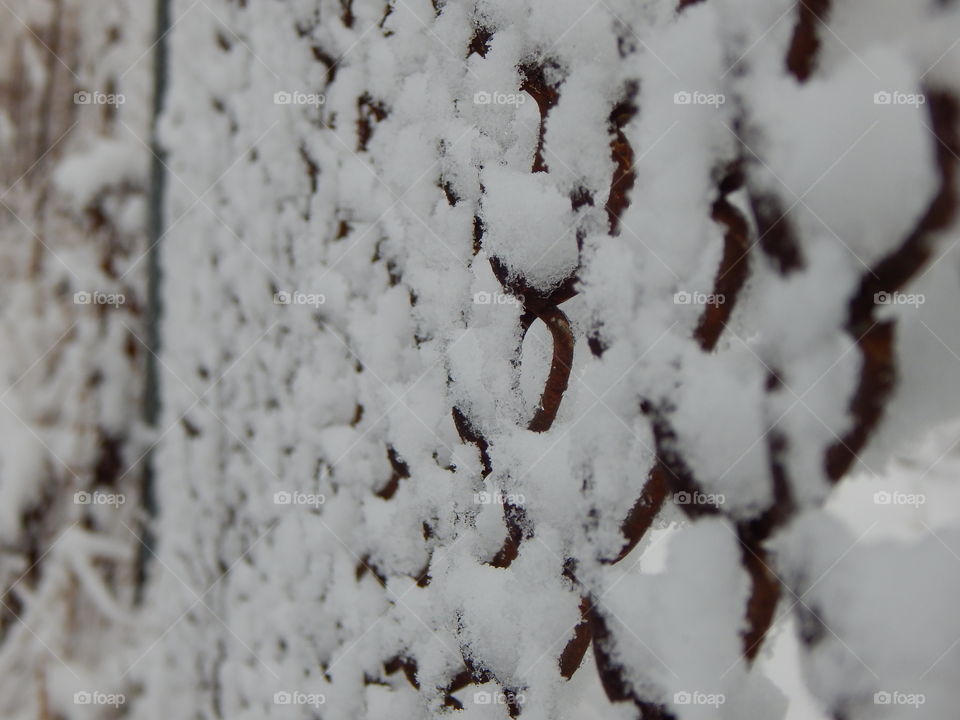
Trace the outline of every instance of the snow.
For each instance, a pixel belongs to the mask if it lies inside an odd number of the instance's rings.
[[[53,175],[54,186],[59,191],[69,197],[77,211],[84,209],[105,189],[128,183],[142,184],[147,168],[146,161],[141,148],[132,141],[100,138],[84,151],[69,156],[62,160]]]
[[[490,253],[503,261],[513,277],[522,277],[536,289],[546,291],[559,284],[576,268],[578,257],[576,240],[569,203],[546,175],[498,167],[484,168],[480,181],[488,188],[482,206],[482,215],[487,232],[486,245]]]
[[[629,677],[635,688],[646,690],[658,701],[665,703],[685,718],[712,717],[720,708],[726,717],[725,696],[733,696],[739,679],[741,611],[747,595],[747,578],[739,566],[739,545],[734,534],[724,521],[703,520],[670,537],[666,572],[644,576],[617,568],[610,571],[598,590],[599,606],[611,629],[627,629],[617,633],[616,659],[632,670]],[[683,693],[711,695],[718,701],[683,704]],[[766,712],[777,712],[774,704]]]
[[[751,150],[764,158],[763,169],[757,171],[764,186],[782,196],[788,209],[796,204],[795,220],[809,237],[819,238],[848,249],[860,272],[894,249],[916,224],[935,192],[937,181],[928,128],[929,122],[922,89],[902,52],[892,48],[872,48],[860,58],[879,78],[874,79],[855,58],[850,57],[826,79],[817,79],[804,86],[782,82],[758,82],[751,99],[754,114],[771,135],[755,147],[748,141]],[[917,104],[876,104],[876,93],[896,93],[917,96]]]

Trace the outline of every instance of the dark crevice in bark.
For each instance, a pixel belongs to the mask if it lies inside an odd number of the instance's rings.
[[[957,158],[960,148],[957,123],[960,118],[960,107],[955,97],[945,92],[928,90],[926,94],[935,141],[933,147],[940,180],[938,191],[915,228],[896,251],[885,257],[863,276],[858,290],[849,303],[846,330],[857,343],[863,358],[860,380],[849,407],[853,422],[852,428],[826,451],[825,467],[828,478],[835,483],[846,474],[880,421],[896,380],[895,353],[895,321],[878,322],[874,317],[878,294],[896,292],[918,273],[931,257],[933,236],[951,227],[957,214],[957,189],[956,184]]]

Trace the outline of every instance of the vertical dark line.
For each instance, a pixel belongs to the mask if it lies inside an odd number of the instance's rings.
[[[159,353],[161,346],[159,322],[161,313],[159,244],[163,234],[164,220],[165,182],[164,151],[157,137],[157,125],[164,106],[167,81],[167,54],[166,37],[169,27],[170,0],[156,0],[156,40],[153,77],[154,91],[151,128],[151,146],[154,154],[151,167],[148,230],[150,247],[147,258],[147,305],[146,330],[148,343],[153,353]],[[160,406],[157,365],[157,358],[149,353],[147,358],[144,409],[145,421],[154,426],[159,418]]]
[[[156,427],[161,409],[157,355],[161,350],[160,324],[162,311],[161,287],[160,244],[164,230],[164,214],[166,183],[164,160],[165,154],[157,135],[158,120],[163,111],[166,92],[168,67],[166,37],[170,27],[170,0],[156,0],[155,13],[155,47],[153,61],[153,102],[151,122],[151,147],[153,155],[150,171],[147,232],[149,247],[146,262],[146,341],[151,352],[147,353],[145,364],[143,418],[149,426]],[[148,565],[155,541],[151,520],[158,513],[154,494],[155,456],[152,448],[145,459],[141,491],[141,503],[146,515],[141,535],[142,542],[138,556],[136,603],[142,602]]]

